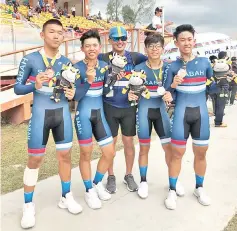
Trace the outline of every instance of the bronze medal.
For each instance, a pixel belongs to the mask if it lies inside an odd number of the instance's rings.
[[[52,67],[47,67],[46,71],[45,71],[48,76],[50,79],[53,78],[55,73]]]

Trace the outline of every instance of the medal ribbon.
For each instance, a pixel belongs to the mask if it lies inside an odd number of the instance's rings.
[[[54,56],[50,63],[49,63],[48,59],[44,53],[42,54],[41,54],[45,65],[46,67],[47,68],[52,67],[54,64],[57,58],[57,55]]]
[[[157,75],[152,68],[149,62],[148,63],[153,73],[155,78],[156,78],[158,85],[161,80],[162,82],[162,70],[163,64],[159,69],[159,73],[158,77]]]
[[[157,76],[153,69],[151,69],[157,81],[158,84],[160,80],[161,82],[162,80],[162,66],[159,70],[159,76]]]

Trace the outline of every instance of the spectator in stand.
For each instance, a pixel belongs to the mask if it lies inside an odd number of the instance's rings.
[[[87,13],[86,19],[89,20],[93,20],[92,16],[91,16],[88,14]]]
[[[58,12],[59,16],[61,17],[63,15],[63,11],[61,7],[59,7]]]
[[[69,32],[73,32],[73,26],[72,23],[69,27],[68,25],[68,30]]]
[[[71,7],[71,12],[73,16],[74,18],[76,14],[76,9],[74,4],[72,8]]]
[[[77,24],[74,28],[74,31],[78,33],[82,33],[82,32],[78,26]]]
[[[16,19],[19,20],[20,20],[20,14],[17,10],[16,15]]]
[[[46,11],[47,13],[50,9],[50,5],[47,1],[46,6]]]
[[[52,14],[55,19],[60,19],[60,18],[56,10],[57,9],[52,9]]]
[[[33,17],[33,10],[31,6],[30,9],[28,11],[28,19],[30,22],[30,18]]]

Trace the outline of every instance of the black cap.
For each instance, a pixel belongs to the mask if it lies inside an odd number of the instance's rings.
[[[223,59],[227,57],[227,52],[225,51],[221,51],[220,53],[219,51],[218,58],[219,59]]]

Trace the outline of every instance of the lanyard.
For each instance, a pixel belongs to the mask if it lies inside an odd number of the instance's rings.
[[[41,54],[45,65],[46,67],[47,68],[52,67],[54,64],[57,58],[57,55],[53,57],[53,58],[50,63],[49,63],[48,59],[45,54]]]
[[[59,54],[57,53],[53,58],[49,64],[49,62],[47,57],[46,57],[44,49],[43,48],[40,52],[41,55],[43,60],[46,67],[47,68],[53,68],[51,67],[55,64],[57,57],[58,59]]]
[[[162,82],[162,70],[163,64],[159,69],[159,73],[158,77],[157,75],[152,68],[149,62],[148,61],[149,66],[151,69],[153,73],[155,78],[156,78],[158,85],[161,80]]]
[[[153,69],[151,69],[157,81],[158,84],[161,80],[162,82],[162,66],[159,70],[159,75],[157,76]]]

